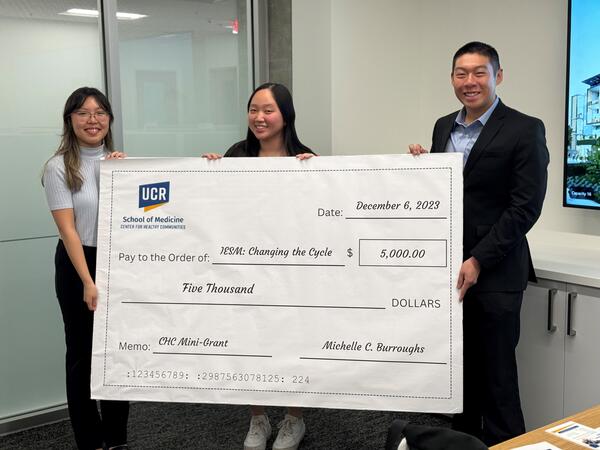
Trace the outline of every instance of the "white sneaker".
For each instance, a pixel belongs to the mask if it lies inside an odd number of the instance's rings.
[[[252,415],[249,429],[244,442],[244,450],[265,450],[267,441],[271,435],[272,429],[268,417],[264,414],[260,415]]]
[[[302,417],[297,417],[287,414],[286,413],[285,419],[278,424],[279,430],[277,437],[273,445],[273,450],[296,450],[304,436],[306,429],[305,424]]]

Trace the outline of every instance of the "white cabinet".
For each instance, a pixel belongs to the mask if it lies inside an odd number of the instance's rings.
[[[538,283],[531,283],[525,291],[521,313],[521,335],[517,352],[520,392],[527,430],[536,428],[600,403],[600,289],[549,280],[540,279]]]
[[[564,360],[565,292],[566,284],[541,280],[536,284],[530,284],[524,294],[521,312],[521,331],[517,354],[520,394],[527,430],[533,429],[561,418],[564,407],[563,397],[564,375]]]
[[[596,289],[579,286],[567,285],[567,292],[577,294],[572,296],[572,311],[571,324],[573,337],[567,336],[565,340],[565,381],[564,402],[564,415],[570,415],[600,403],[600,289]]]

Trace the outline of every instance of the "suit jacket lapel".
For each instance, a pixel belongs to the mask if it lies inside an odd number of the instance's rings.
[[[437,144],[433,150],[435,152],[445,152],[448,141],[450,139],[450,135],[453,129],[456,117],[458,114],[458,112],[452,116],[451,120],[449,120],[445,123],[440,131],[440,138]]]
[[[463,177],[466,177],[470,172],[481,156],[487,146],[497,134],[504,124],[504,118],[506,114],[506,107],[500,100],[495,109],[483,128],[468,157],[463,173]]]

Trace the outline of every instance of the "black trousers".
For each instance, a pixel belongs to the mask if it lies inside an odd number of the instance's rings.
[[[62,240],[58,242],[55,257],[55,287],[64,322],[66,346],[66,385],[68,409],[78,449],[85,450],[102,448],[104,444],[109,447],[127,443],[127,423],[130,403],[122,401],[99,401],[101,416],[96,401],[90,398],[90,383],[93,323],[93,312],[89,311],[83,299],[83,285],[67,253]],[[89,270],[94,278],[96,262],[96,247],[83,247]]]
[[[472,292],[468,291],[463,302],[464,362],[464,412],[454,416],[453,428],[475,436],[490,446],[524,433],[525,427],[520,403],[517,368],[515,351],[518,343],[520,331],[520,309],[524,292]]]

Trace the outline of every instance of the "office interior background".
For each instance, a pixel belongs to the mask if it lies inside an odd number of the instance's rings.
[[[292,89],[297,112],[297,129],[301,140],[322,155],[405,153],[409,143],[430,144],[433,121],[459,107],[450,84],[451,56],[466,41],[481,40],[498,48],[505,80],[497,89],[504,103],[544,120],[551,159],[548,191],[542,216],[535,229],[568,232],[579,241],[597,242],[600,231],[600,212],[562,207],[567,31],[567,0],[481,0],[475,3],[465,0],[145,0],[0,0],[0,94],[1,204],[3,210],[0,221],[0,433],[66,415],[64,384],[64,333],[53,284],[53,258],[57,237],[40,182],[42,166],[58,146],[62,124],[61,113],[67,96],[79,86],[96,86],[108,93],[116,113],[114,129],[118,146],[131,156],[198,156],[206,152],[223,153],[231,144],[243,138],[246,130],[246,103],[253,86],[268,80],[282,82]],[[66,13],[73,8],[104,11],[105,20]],[[143,14],[141,19],[116,19],[115,12]]]

